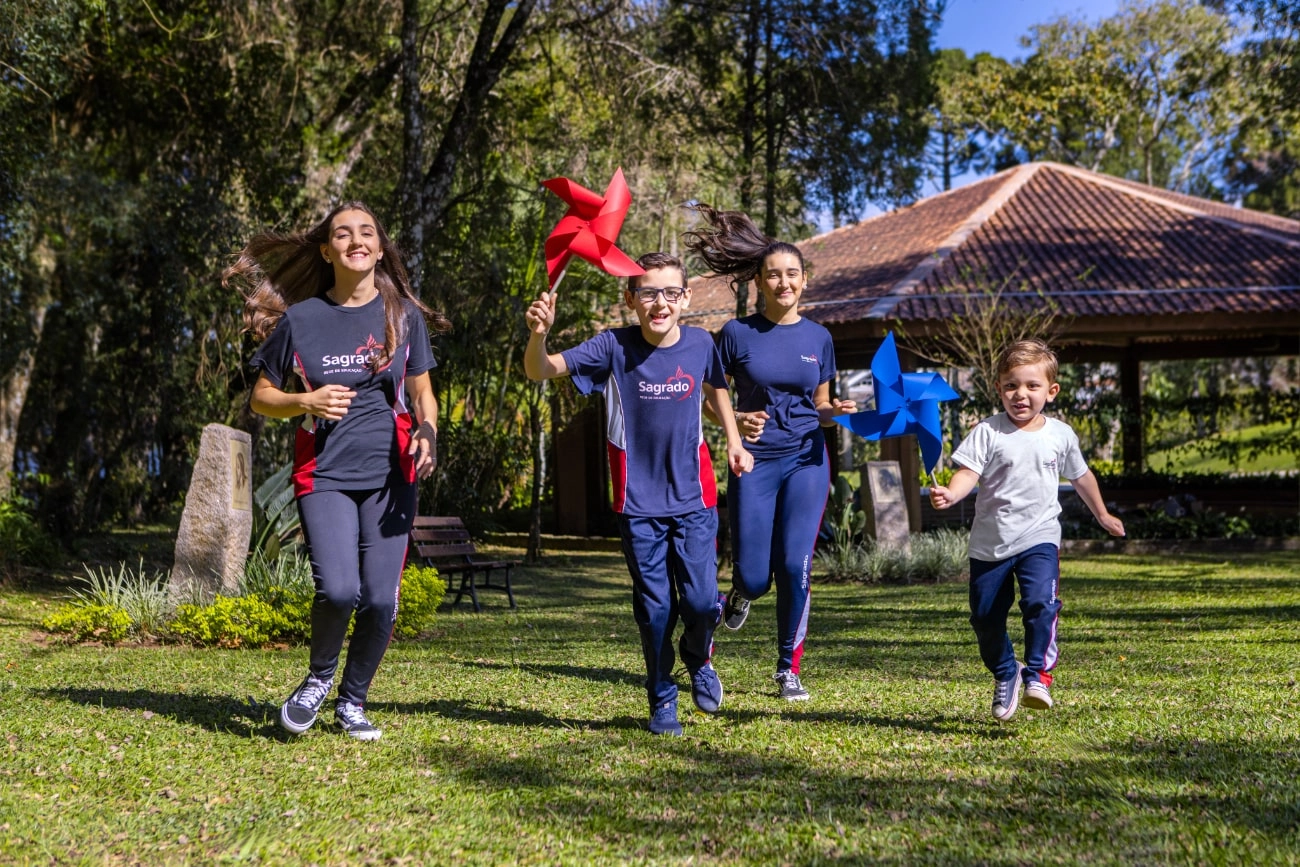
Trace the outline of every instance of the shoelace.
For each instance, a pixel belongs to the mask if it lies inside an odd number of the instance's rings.
[[[310,679],[300,690],[297,694],[295,703],[308,709],[318,707],[331,688],[332,684],[328,682]]]
[[[1004,707],[1008,707],[1011,694],[1016,686],[1016,681],[1013,679],[1005,681],[998,681],[995,694],[995,703]]]
[[[795,690],[803,690],[799,676],[792,672],[782,674],[782,685]]]
[[[337,713],[350,725],[355,726],[362,725],[369,726],[370,724],[361,707],[355,704],[350,703],[340,703],[336,708]]]

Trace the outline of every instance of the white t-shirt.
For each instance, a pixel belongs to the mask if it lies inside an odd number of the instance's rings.
[[[1088,471],[1077,436],[1068,424],[1045,416],[1046,425],[1035,431],[1022,431],[1003,412],[979,422],[951,456],[954,462],[979,474],[980,480],[969,544],[969,557],[984,561],[1000,561],[1043,543],[1061,544],[1059,486],[1061,477],[1073,481]]]

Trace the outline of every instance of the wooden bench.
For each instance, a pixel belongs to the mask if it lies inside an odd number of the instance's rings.
[[[449,592],[453,586],[453,576],[460,575],[460,581],[452,606],[458,605],[465,594],[469,595],[475,612],[482,611],[477,592],[481,589],[503,590],[507,594],[510,609],[516,608],[511,585],[511,571],[517,561],[478,559],[476,549],[461,519],[457,517],[416,516],[410,535],[412,553],[427,566],[437,568],[440,574],[447,577]],[[492,583],[491,578],[496,571],[503,574],[503,584]]]

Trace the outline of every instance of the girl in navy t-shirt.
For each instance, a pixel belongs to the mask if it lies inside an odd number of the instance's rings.
[[[359,201],[338,206],[308,232],[290,235],[266,233],[254,237],[222,279],[239,283],[246,293],[245,326],[263,342],[250,363],[261,371],[249,401],[254,412],[277,418],[306,417],[296,432],[293,483],[315,581],[309,673],[281,707],[280,722],[290,733],[301,734],[312,726],[332,685],[350,621],[355,610],[356,622],[335,705],[335,721],[350,737],[374,741],[381,735],[362,710],[370,685],[392,635],[409,532],[417,507],[416,482],[436,468],[436,403],[427,372],[434,367],[425,318],[441,331],[450,327],[445,317],[428,309],[414,296],[398,252],[372,211]]]
[[[777,601],[778,661],[774,679],[781,697],[791,701],[810,698],[799,677],[808,620],[811,563],[830,484],[830,467],[822,427],[833,425],[833,415],[854,411],[854,402],[832,399],[829,386],[836,373],[832,340],[826,328],[800,316],[797,306],[808,277],[800,248],[765,236],[745,213],[721,212],[700,204],[704,225],[687,236],[687,246],[716,273],[730,277],[734,288],[753,280],[759,289],[762,312],[726,323],[718,341],[724,370],[734,385],[738,423],[755,462],[752,473],[729,476],[727,502],[734,562],[732,584],[724,610],[724,624],[734,631],[745,622],[751,601],[767,593],[775,580]]]

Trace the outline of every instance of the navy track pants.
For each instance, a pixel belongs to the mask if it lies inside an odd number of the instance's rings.
[[[971,573],[969,589],[971,624],[975,631],[983,664],[999,680],[1007,680],[1016,673],[1016,656],[1007,628],[1007,620],[1018,582],[1025,646],[1023,679],[1027,682],[1037,680],[1050,686],[1058,658],[1057,624],[1061,603],[1058,597],[1059,573],[1059,547],[1050,543],[1043,543],[1000,561],[970,560]]]
[[[714,630],[720,615],[716,573],[717,510],[708,508],[677,516],[661,517],[618,516],[622,545],[633,586],[632,599],[634,616],[639,629],[647,673],[646,690],[651,709],[676,698],[679,690],[671,674],[674,666],[673,636],[679,617],[685,627],[677,648],[687,669],[693,673],[711,660]]]
[[[830,487],[830,465],[823,436],[817,436],[812,447],[792,455],[756,459],[752,472],[729,478],[727,503],[733,551],[733,586],[745,598],[753,600],[765,595],[775,581],[778,646],[777,671],[799,672],[808,623],[812,558]]]
[[[316,589],[312,610],[310,670],[314,677],[333,680],[349,625],[355,610],[356,620],[337,697],[358,704],[364,704],[370,684],[391,640],[397,610],[401,576],[405,564],[409,534],[417,506],[417,487],[403,481],[375,491],[326,491],[307,493],[297,499]]]

